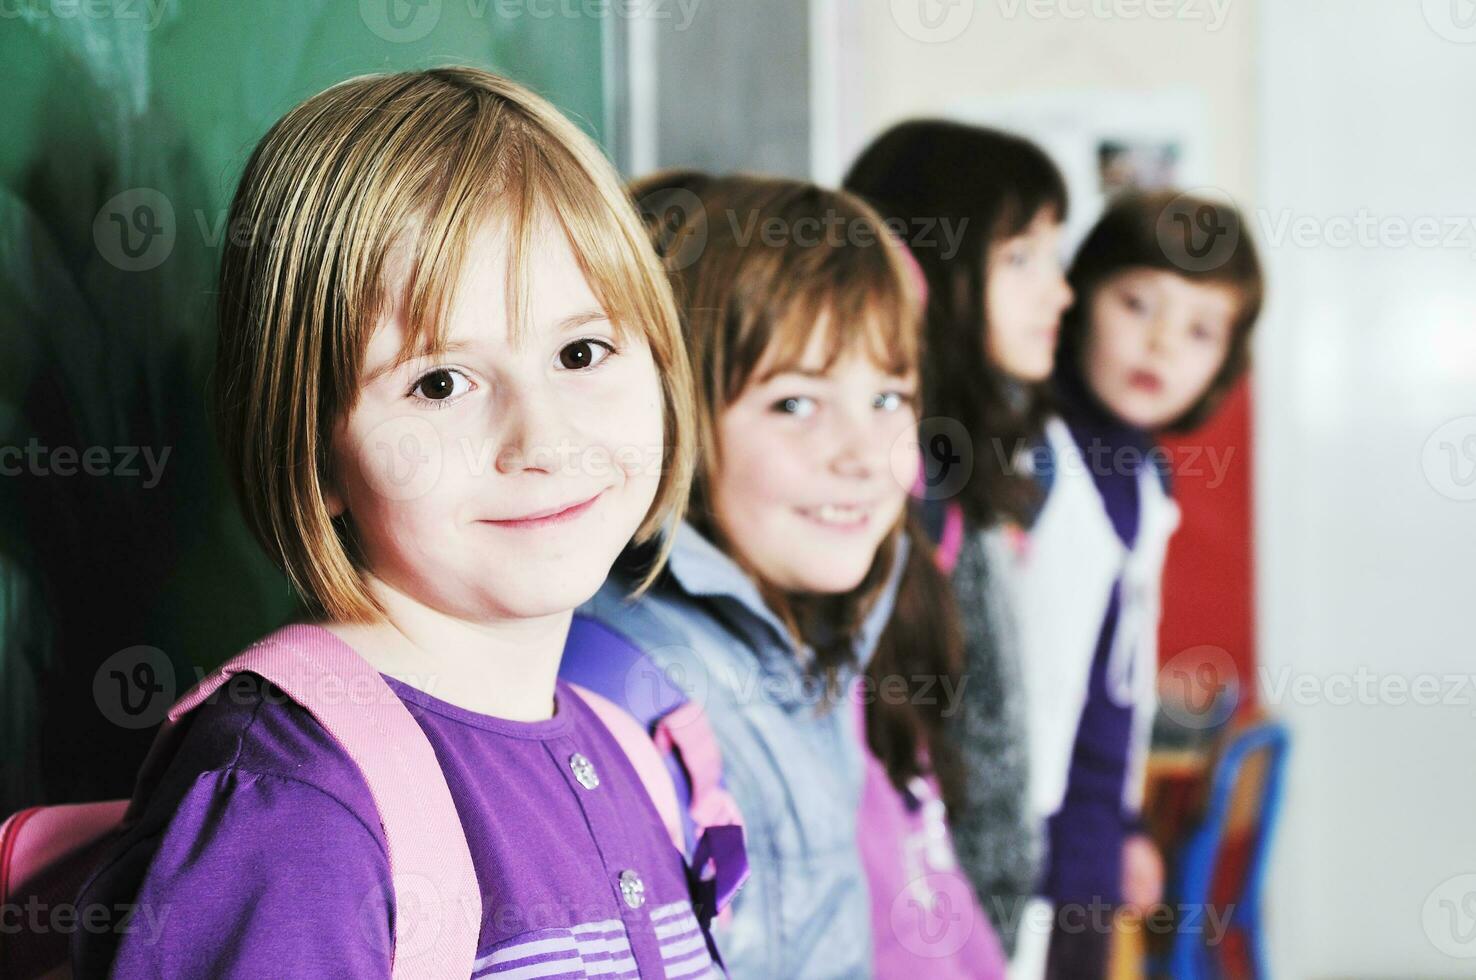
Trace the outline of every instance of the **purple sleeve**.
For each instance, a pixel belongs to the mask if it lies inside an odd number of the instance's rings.
[[[180,802],[143,877],[131,930],[118,939],[113,977],[246,978],[295,976],[373,978],[390,976],[392,887],[383,843],[350,808],[324,790],[291,777],[234,769],[204,772]]]

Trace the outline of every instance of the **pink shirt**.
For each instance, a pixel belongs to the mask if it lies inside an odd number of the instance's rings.
[[[867,750],[865,783],[858,821],[859,847],[871,894],[874,976],[880,980],[928,978],[932,980],[992,980],[1006,976],[1006,961],[991,924],[955,858],[943,804],[933,780],[914,776],[907,793],[898,793],[881,762]],[[866,744],[864,707],[854,695],[862,742]]]

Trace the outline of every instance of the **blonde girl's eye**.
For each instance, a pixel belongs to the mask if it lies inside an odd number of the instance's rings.
[[[577,371],[590,369],[604,361],[606,357],[615,352],[615,348],[605,341],[593,338],[582,338],[566,345],[560,349],[557,358],[559,366],[564,369]]]
[[[1123,292],[1123,304],[1132,312],[1141,314],[1147,312],[1147,304],[1137,293],[1130,291]]]
[[[433,404],[433,407],[443,407],[471,390],[471,380],[462,372],[453,368],[438,368],[424,374],[414,382],[408,393],[410,397]]]
[[[790,396],[774,403],[770,408],[775,412],[802,418],[806,418],[812,415],[818,407],[814,399],[804,396]]]

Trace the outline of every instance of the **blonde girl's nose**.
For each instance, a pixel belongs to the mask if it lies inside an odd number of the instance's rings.
[[[563,434],[560,415],[551,393],[536,384],[516,384],[504,388],[504,396],[492,410],[491,430],[496,433],[500,443],[496,457],[498,471],[505,474],[528,471],[553,472]]]

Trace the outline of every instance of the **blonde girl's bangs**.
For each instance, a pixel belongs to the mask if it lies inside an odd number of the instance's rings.
[[[392,253],[403,248],[409,274],[403,357],[440,349],[472,236],[486,219],[504,220],[510,237],[508,294],[513,337],[525,328],[531,244],[539,223],[553,216],[617,330],[644,334],[661,378],[665,408],[664,459],[656,497],[637,534],[643,541],[683,510],[688,490],[695,445],[690,373],[668,284],[612,168],[590,139],[551,106],[518,84],[474,68],[443,69],[350,79],[298,105],[273,127],[252,155],[232,206],[231,227],[251,230],[243,242],[229,237],[222,257],[216,407],[222,448],[251,530],[307,601],[337,620],[373,619],[382,611],[367,590],[347,522],[331,520],[326,507],[333,430],[354,406],[367,343],[391,301],[385,279]]]

